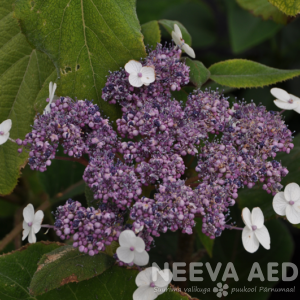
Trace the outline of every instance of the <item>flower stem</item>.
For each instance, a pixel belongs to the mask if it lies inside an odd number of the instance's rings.
[[[188,185],[191,183],[195,183],[194,182],[199,180],[199,177],[197,176],[193,177],[192,177],[186,180],[185,184]]]
[[[82,157],[78,158],[70,157],[66,157],[56,156],[55,159],[59,160],[72,161],[81,163],[82,165],[86,166],[88,165],[88,161],[84,158]]]
[[[237,230],[241,230],[242,232],[243,228],[238,227],[229,225],[225,225],[225,228],[232,230],[232,229]]]

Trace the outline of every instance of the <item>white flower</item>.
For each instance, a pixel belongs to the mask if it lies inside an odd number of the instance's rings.
[[[272,88],[271,91],[270,91],[273,96],[277,98],[278,99],[274,100],[275,105],[280,108],[286,110],[293,110],[297,112],[298,113],[300,113],[300,98],[297,97],[291,94],[288,94],[285,90],[278,88]]]
[[[135,87],[140,87],[144,84],[146,86],[155,81],[155,71],[153,67],[143,67],[141,63],[137,61],[133,60],[130,60],[127,64],[126,62],[125,68],[126,72],[130,74],[128,79],[130,84]]]
[[[57,84],[55,83],[50,82],[49,85],[49,102],[46,107],[45,106],[44,113],[42,114],[46,114],[51,112],[51,106],[50,106],[54,99],[56,99],[55,93],[57,86]]]
[[[34,215],[34,208],[32,204],[29,204],[24,208],[23,213],[24,220],[23,223],[23,235],[22,240],[24,240],[28,235],[28,239],[29,243],[34,243],[36,242],[36,238],[35,234],[38,233],[41,228],[42,220],[43,222],[44,215],[43,211],[39,210]]]
[[[248,252],[253,253],[259,248],[260,243],[265,249],[270,250],[270,237],[269,233],[267,229],[264,225],[264,217],[262,212],[260,208],[257,207],[252,209],[252,214],[248,208],[244,208],[242,212],[242,219],[246,226],[244,228],[242,234],[242,240],[244,247]]]
[[[119,238],[119,242],[120,246],[117,250],[116,252],[120,260],[126,263],[133,263],[140,266],[143,266],[147,264],[149,260],[149,256],[147,252],[145,250],[145,244],[143,240],[139,237],[136,237],[135,233],[133,231],[129,230],[125,230],[120,234]]]
[[[4,144],[9,138],[10,132],[10,130],[12,126],[12,121],[9,119],[8,119],[4,121],[0,124],[0,145]]]
[[[136,284],[138,288],[133,295],[133,300],[152,300],[157,298],[161,294],[165,292],[168,286],[172,279],[172,274],[169,269],[165,269],[161,271],[155,267],[149,267],[138,274],[136,278]]]
[[[285,216],[286,216],[288,221],[293,224],[299,224],[300,222],[300,188],[298,184],[294,183],[290,183],[285,187],[284,192],[279,192],[274,196],[273,201],[273,207],[275,211],[278,215]]]
[[[178,47],[186,52],[190,57],[195,58],[195,53],[193,49],[187,44],[185,42],[182,37],[182,34],[180,29],[178,25],[176,24],[174,24],[174,31],[172,31],[172,37],[175,43]]]

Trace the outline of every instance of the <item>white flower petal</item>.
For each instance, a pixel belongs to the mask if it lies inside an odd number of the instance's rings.
[[[126,263],[132,263],[134,259],[134,251],[131,251],[129,248],[125,247],[118,247],[116,251],[118,258],[122,261]]]
[[[11,119],[8,119],[4,121],[0,124],[0,131],[4,132],[4,134],[10,133],[9,132],[12,126],[12,122]]]
[[[285,90],[278,88],[272,88],[270,91],[273,96],[278,99],[282,101],[286,102],[290,100],[290,96]]]
[[[183,41],[178,34],[173,31],[172,32],[172,38],[175,44],[181,48]]]
[[[53,89],[53,83],[51,80],[49,83],[49,97],[51,100],[51,97]]]
[[[268,250],[270,249],[270,236],[268,231],[266,227],[266,226],[263,225],[262,227],[254,231],[254,233],[256,236],[258,240],[263,247]]]
[[[285,198],[288,202],[291,201],[296,201],[300,199],[300,188],[298,184],[294,183],[290,183],[285,187],[284,194]]]
[[[290,94],[289,93],[290,98],[295,102],[300,103],[300,98],[295,96],[296,95]]]
[[[300,200],[299,200],[297,201],[296,201],[294,205],[293,205],[295,210],[300,213]]]
[[[294,111],[300,114],[300,102],[296,108],[294,108]]]
[[[243,230],[242,233],[242,239],[243,245],[246,251],[253,253],[257,251],[259,247],[259,242],[253,231],[246,226]]]
[[[134,251],[134,256],[133,263],[139,266],[143,266],[148,264],[149,260],[149,255],[146,251],[140,252]]]
[[[23,216],[26,223],[30,223],[31,221],[31,224],[34,220],[34,208],[32,204],[28,204],[24,209],[23,212]]]
[[[158,294],[156,292],[155,294],[154,288],[153,288],[149,286],[141,286],[143,287],[139,287],[134,293],[133,296],[133,300],[152,300],[157,298]]]
[[[179,38],[182,38],[182,34],[179,26],[175,23],[174,26],[174,30],[176,34],[177,34]]]
[[[9,137],[9,133],[2,135],[0,135],[0,145],[4,144],[5,142],[6,144],[6,140],[7,141]]]
[[[129,62],[125,64],[125,68],[126,72],[130,74],[133,73],[139,73],[142,67],[142,64],[139,62],[134,60],[130,60]]]
[[[286,210],[286,216],[288,221],[292,224],[299,224],[300,222],[300,212],[299,212],[295,209],[294,205],[287,205]]]
[[[143,252],[145,249],[145,243],[142,238],[138,237],[135,237],[134,241],[133,239],[132,241],[132,245],[135,249],[135,251],[139,252]]]
[[[245,225],[251,230],[252,230],[252,226],[251,213],[249,209],[250,208],[245,207],[242,211],[242,218]]]
[[[274,103],[278,108],[286,110],[290,110],[294,109],[299,105],[296,103],[290,103],[284,102],[280,100],[276,100],[278,99],[274,100]]]
[[[119,242],[120,246],[125,247],[131,248],[129,247],[133,246],[132,242],[133,238],[137,238],[136,237],[135,233],[131,230],[125,230],[120,234],[119,238]]]
[[[149,267],[142,271],[138,274],[135,281],[137,286],[139,287],[140,286],[150,285],[151,282],[153,282],[153,273],[158,271],[159,270],[155,267]]]
[[[45,115],[51,112],[51,108],[50,103],[48,103],[44,110],[43,114]]]
[[[32,223],[32,228],[34,232],[35,233],[39,232],[41,228],[42,220],[43,222],[44,215],[43,211],[40,210],[36,212],[34,218],[33,225]]]
[[[28,240],[29,243],[36,243],[36,237],[34,232],[31,227],[28,238]]]
[[[286,207],[288,204],[284,196],[284,192],[279,192],[274,196],[273,201],[273,208],[275,212],[279,215],[284,216],[286,211]]]
[[[49,96],[50,100],[50,102],[51,104],[54,98],[54,96],[57,86],[57,85],[58,84],[54,83],[51,95]]]
[[[262,210],[258,207],[254,207],[256,208],[253,208],[251,216],[252,224],[253,225],[257,226],[258,229],[263,227],[264,221],[264,216]]]
[[[157,278],[155,282],[154,282],[157,287],[161,287],[168,286],[168,285],[172,280],[173,276],[172,272],[168,269],[163,269],[165,270],[161,270],[157,275]]]
[[[30,231],[30,227],[28,225],[25,221],[24,219],[23,224],[23,231],[22,240],[26,239],[26,238],[28,235]]]
[[[140,77],[135,73],[131,73],[128,78],[130,84],[135,87],[141,87],[143,85],[143,81],[142,81],[141,77]]]
[[[141,69],[142,77],[142,81],[144,84],[148,84],[154,82],[155,80],[155,72],[154,68],[150,67],[144,67]]]
[[[182,47],[182,51],[183,49],[186,53],[188,55],[193,58],[197,57],[195,55],[195,54],[194,50],[187,44],[184,44]]]
[[[159,289],[154,290],[157,295],[161,295],[162,294],[167,290],[168,286],[167,284],[166,286],[160,287],[157,288]]]

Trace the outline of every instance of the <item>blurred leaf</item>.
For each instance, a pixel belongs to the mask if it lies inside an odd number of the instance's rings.
[[[164,11],[161,18],[166,19],[170,19],[177,20],[183,24],[189,33],[192,37],[193,48],[209,47],[216,43],[217,39],[216,24],[215,18],[211,9],[209,5],[200,0],[191,2],[191,1],[180,4],[174,5],[175,4],[170,5],[168,10]]]
[[[157,43],[160,43],[161,38],[161,34],[159,26],[158,21],[154,20],[144,24],[141,26],[142,32],[143,36],[144,34],[144,44],[147,45],[152,46],[155,50]]]
[[[60,195],[59,193],[63,192],[72,185],[77,183],[82,180],[82,176],[84,172],[85,167],[78,162],[62,160],[54,159],[49,167],[47,167],[47,171],[42,173],[39,171],[38,175],[42,184],[45,190],[49,195],[51,199],[55,197],[59,199]],[[61,147],[56,156],[64,155]],[[82,187],[77,191],[82,193]]]
[[[174,24],[176,23],[179,27],[181,31],[182,35],[182,37],[187,44],[191,46],[192,42],[192,40],[191,36],[187,30],[180,22],[176,21],[169,20],[163,19],[158,21],[160,25],[162,25],[167,31],[171,36],[172,31],[174,31]]]
[[[242,245],[241,235],[241,231],[235,230],[225,230],[220,238],[216,238],[212,258],[207,258],[201,261],[204,263],[209,262],[213,271],[215,270],[218,263],[222,263],[220,271],[217,277],[216,281],[212,281],[207,271],[206,267],[202,267],[203,272],[200,276],[204,278],[203,282],[198,283],[198,288],[210,288],[210,292],[205,294],[201,293],[191,293],[192,296],[195,296],[202,300],[208,300],[215,299],[215,295],[212,290],[218,282],[222,282],[222,278],[226,266],[228,262],[232,262],[239,279],[237,282],[230,278],[225,282],[229,285],[230,300],[237,300],[241,299],[248,300],[265,300],[269,297],[270,293],[258,291],[260,287],[264,287],[269,288],[275,285],[277,281],[268,281],[268,263],[275,262],[279,264],[275,269],[279,271],[275,276],[281,279],[282,273],[281,263],[290,261],[293,251],[293,241],[289,232],[281,220],[273,220],[265,223],[269,231],[271,238],[271,250],[266,250],[260,245],[258,251],[252,254],[247,252]],[[265,281],[261,282],[259,278],[255,278],[251,281],[247,280],[254,262],[258,262],[263,274]],[[234,221],[237,221],[237,226],[243,227],[244,225],[241,219],[240,212],[235,206],[231,210],[231,216]],[[244,287],[251,288],[257,287],[256,291],[252,292],[233,292],[232,289],[237,288],[243,289]],[[196,282],[191,282],[194,287]]]
[[[115,263],[115,259],[103,253],[92,256],[78,252],[78,249],[71,246],[64,246],[43,255],[38,263],[38,268],[33,277],[29,288],[31,294],[36,296],[60,287],[71,282],[79,282],[97,276],[105,271]]]
[[[5,254],[0,257],[0,290],[1,300],[22,299],[33,299],[29,293],[28,289],[31,279],[37,268],[37,264],[40,259],[42,255],[55,249],[62,245],[58,243],[42,242],[32,244],[28,244],[20,249],[10,254]]]
[[[32,124],[35,112],[33,107],[36,101],[38,93],[43,87],[48,91],[47,79],[54,69],[53,62],[44,54],[32,49],[26,40],[25,36],[21,33],[17,21],[13,17],[12,6],[15,0],[4,0],[0,2],[0,88],[1,92],[0,111],[0,123],[7,119],[12,119],[12,128],[9,135],[13,139],[19,138],[23,139],[30,130],[30,124]],[[17,150],[20,146],[7,140],[6,144],[0,145],[0,194],[9,194],[17,184],[17,180],[20,174],[20,170],[26,163],[27,153],[18,154]]]
[[[184,3],[188,0],[150,0],[152,1],[146,0],[137,0],[137,12],[138,18],[141,24],[148,22],[152,20],[157,20],[163,18],[163,13],[169,9],[169,8],[178,4]]]
[[[85,185],[85,195],[88,207],[94,206],[95,204],[94,194],[91,188],[86,184]]]
[[[267,85],[269,85],[295,77],[300,75],[300,70],[282,70],[273,68],[251,61],[243,59],[234,59],[230,60],[219,62],[211,66],[209,70],[211,73],[211,79],[220,84],[225,85],[231,87],[242,88],[261,87]]]
[[[256,16],[262,17],[265,21],[266,20],[270,19],[277,23],[283,24],[287,24],[288,20],[288,16],[283,13],[277,8],[271,4],[268,0],[236,0],[239,5],[243,8],[250,11],[250,12]]]
[[[190,81],[198,88],[199,88],[209,79],[210,75],[210,71],[204,66],[202,62],[196,60],[192,60],[189,58],[185,58],[185,64],[190,67]]]
[[[19,208],[19,204],[18,206],[17,204],[2,200],[0,196],[0,218],[5,218],[13,216],[17,208]]]
[[[238,6],[235,0],[226,0],[228,11],[228,22],[232,51],[235,53],[239,53],[244,51],[260,43],[273,36],[282,26],[271,21],[265,21],[252,15],[247,11]]]
[[[109,104],[101,99],[101,90],[105,84],[108,71],[114,71],[125,65],[129,60],[134,59],[138,60],[146,55],[141,30],[135,9],[135,0],[108,0],[104,2],[101,0],[85,1],[56,0],[52,2],[40,0],[32,1],[20,0],[16,2],[15,13],[23,31],[30,42],[50,57],[59,71],[60,77],[58,84],[58,95],[67,95],[73,98],[84,99],[94,99],[107,116],[114,118],[119,112],[118,106]]]
[[[195,218],[196,224],[196,231],[198,236],[200,240],[207,252],[210,257],[212,257],[213,252],[214,240],[209,238],[209,237],[202,232],[202,219],[200,218]]]
[[[277,7],[286,14],[290,16],[296,16],[299,12],[300,14],[300,0],[268,0],[270,3]]]

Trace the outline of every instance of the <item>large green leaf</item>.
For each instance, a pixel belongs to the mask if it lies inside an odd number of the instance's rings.
[[[191,46],[192,42],[192,40],[191,36],[187,30],[180,22],[176,21],[169,20],[163,19],[158,21],[161,26],[171,35],[172,31],[174,31],[174,24],[176,23],[179,27],[181,31],[182,35],[182,37],[187,44]]]
[[[97,257],[91,258],[85,257],[86,261],[75,260],[71,258],[64,262],[66,269],[56,264],[57,270],[49,269],[54,262],[62,261],[63,258],[58,257],[63,248],[55,249],[63,245],[58,243],[40,242],[39,243],[28,245],[10,254],[0,256],[0,300],[22,299],[27,300],[31,299],[38,300],[55,300],[59,299],[68,300],[84,300],[88,299],[103,300],[122,300],[132,299],[132,295],[136,288],[135,279],[139,270],[115,266],[110,267],[104,273]],[[41,286],[45,286],[44,279],[48,282],[52,280],[55,281],[63,277],[60,275],[71,273],[73,269],[75,273],[63,281],[64,285],[38,296],[32,296],[29,291],[29,287],[33,276],[33,283],[38,273],[42,272],[43,268],[49,268],[48,278],[45,271],[44,276],[39,282]],[[188,294],[170,291],[163,294],[156,299],[160,300],[191,300]],[[79,277],[82,273],[97,275],[89,280],[85,280],[75,283],[75,276]],[[38,264],[39,260],[41,263],[46,262],[44,266]],[[53,262],[46,263],[49,258]],[[96,263],[92,264],[94,258]],[[100,271],[103,273],[99,275]]]
[[[286,14],[292,16],[296,16],[300,11],[300,1],[298,0],[268,0],[270,3],[277,7]]]
[[[18,0],[16,4],[15,13],[20,23],[22,30],[26,35],[28,40],[40,50],[48,54],[59,71],[60,77],[58,84],[58,94],[80,99],[94,99],[108,116],[114,117],[117,113],[117,106],[108,104],[101,99],[102,89],[106,81],[106,76],[109,70],[114,71],[125,65],[129,60],[134,59],[138,60],[146,55],[141,32],[135,9],[135,0],[109,0],[105,1],[99,0],[76,0],[72,1],[66,0],[38,1]]]
[[[202,62],[196,60],[192,60],[189,58],[185,58],[185,64],[190,67],[190,81],[198,88],[200,88],[210,77],[210,71],[204,66]]]
[[[13,17],[12,6],[15,0],[4,0],[0,2],[0,88],[1,92],[0,109],[0,122],[6,119],[12,119],[12,128],[10,132],[10,137],[14,139],[19,138],[23,139],[25,134],[29,132],[35,113],[34,106],[39,92],[44,87],[48,97],[48,89],[49,77],[54,69],[53,63],[47,56],[32,48],[26,40],[25,36],[21,33],[16,20]],[[20,174],[20,168],[25,164],[27,156],[25,152],[20,155],[17,153],[18,146],[10,141],[0,146],[0,194],[9,194],[17,184],[17,180]],[[41,110],[45,107],[46,103],[45,101]]]
[[[154,47],[152,48],[156,48],[157,43],[160,43],[161,38],[161,34],[159,26],[158,21],[154,20],[146,23],[141,26],[142,32],[142,33],[144,36],[144,41],[145,45],[148,45]]]
[[[211,73],[211,79],[220,84],[225,85],[231,87],[242,88],[261,87],[283,81],[300,75],[300,70],[282,70],[269,67],[259,63],[243,59],[233,59],[216,63],[212,65],[209,69]]]
[[[283,26],[272,21],[265,21],[252,15],[250,12],[246,11],[237,5],[236,0],[226,0],[225,3],[227,4],[228,12],[228,24],[230,36],[231,46],[234,53],[239,53],[244,51],[274,36],[273,35]]]
[[[30,284],[30,293],[34,295],[38,295],[60,287],[71,282],[78,282],[92,278],[102,273],[109,268],[115,263],[115,259],[103,253],[94,256],[90,256],[79,252],[78,249],[71,246],[64,246],[43,255],[38,264],[38,268],[34,275]]]
[[[241,231],[237,230],[225,230],[220,238],[216,238],[212,258],[207,257],[201,261],[205,266],[201,267],[203,274],[196,276],[205,279],[201,282],[191,282],[189,286],[194,286],[197,284],[199,289],[205,287],[211,290],[205,294],[197,292],[190,294],[204,300],[216,299],[216,294],[212,292],[218,282],[222,282],[223,275],[228,262],[232,262],[236,271],[239,280],[237,282],[232,278],[227,279],[226,282],[229,286],[228,292],[229,294],[228,299],[233,300],[243,299],[246,300],[266,300],[271,293],[258,291],[260,287],[264,287],[269,288],[275,285],[278,281],[268,281],[268,263],[272,262],[279,263],[278,267],[274,268],[279,271],[275,276],[281,279],[282,273],[282,263],[290,261],[293,251],[293,241],[289,232],[281,220],[274,220],[264,223],[269,231],[271,238],[271,250],[264,249],[261,245],[258,251],[252,254],[247,252],[242,245],[241,235]],[[255,278],[251,281],[247,281],[252,267],[255,262],[258,262],[264,277],[265,281],[261,282],[259,278]],[[218,263],[222,264],[220,271],[215,281],[212,281],[205,265],[206,262],[209,262],[214,272]],[[232,207],[231,212],[232,220],[237,221],[237,226],[241,227],[245,226],[241,219],[240,211]],[[242,290],[239,292],[233,292],[232,288],[253,288],[256,286],[256,291],[248,292]]]
[[[5,254],[0,257],[0,300],[23,299],[36,299],[35,297],[31,297],[28,288],[31,280],[37,268],[37,264],[40,259],[42,255],[55,249],[62,245],[58,243],[41,242],[34,244],[28,244],[20,249],[19,251],[16,251],[10,254]]]
[[[278,23],[282,24],[286,24],[288,20],[288,16],[286,15],[277,8],[271,4],[268,0],[236,0],[239,5],[243,8],[250,11],[250,12],[256,16],[259,16],[266,20],[270,19]]]

